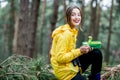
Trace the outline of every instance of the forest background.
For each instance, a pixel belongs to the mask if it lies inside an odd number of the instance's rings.
[[[103,61],[105,65],[110,66],[114,66],[120,64],[120,13],[120,0],[0,0],[0,62],[4,61],[5,60],[9,57],[15,54],[18,54],[30,57],[35,59],[41,57],[45,59],[45,64],[50,64],[49,58],[52,39],[51,38],[51,34],[54,29],[65,23],[66,23],[65,16],[65,12],[67,8],[68,7],[72,5],[76,5],[80,7],[82,12],[83,20],[82,24],[83,32],[79,32],[77,43],[77,47],[81,45],[82,41],[87,41],[89,35],[93,36],[93,40],[100,40],[102,43],[102,48],[101,48],[103,55]]]

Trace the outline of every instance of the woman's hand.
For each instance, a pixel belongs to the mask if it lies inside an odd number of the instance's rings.
[[[86,46],[88,45],[84,46],[81,46],[80,49],[81,53],[85,54],[89,52],[90,50],[91,52],[91,50],[90,46]]]

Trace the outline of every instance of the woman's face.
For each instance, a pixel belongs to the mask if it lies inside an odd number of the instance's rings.
[[[80,10],[76,8],[75,7],[72,11],[70,19],[72,26],[76,26],[80,24],[81,22],[81,17]]]

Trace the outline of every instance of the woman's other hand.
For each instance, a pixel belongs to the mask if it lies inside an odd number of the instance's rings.
[[[91,50],[90,46],[84,45],[86,46],[81,46],[80,49],[81,53],[85,54],[89,52],[90,50],[91,52]]]

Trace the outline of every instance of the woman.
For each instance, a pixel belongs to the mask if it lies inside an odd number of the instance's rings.
[[[76,48],[76,37],[78,33],[78,28],[77,30],[76,26],[79,26],[82,20],[81,12],[80,9],[76,6],[70,6],[66,11],[67,24],[61,26],[54,30],[52,34],[53,42],[52,41],[51,56],[51,63],[56,77],[60,80],[87,80],[80,74],[82,73],[87,69],[89,65],[92,65],[91,69],[91,73],[89,77],[89,80],[100,80],[100,74],[102,63],[102,55],[100,51],[100,50],[97,49],[91,50],[92,49],[88,46],[80,46],[80,48]]]

